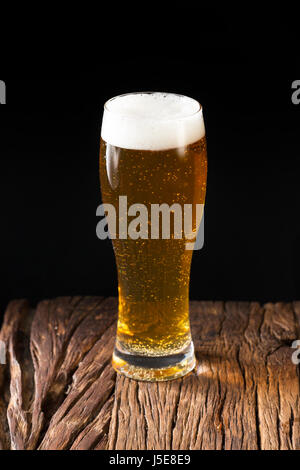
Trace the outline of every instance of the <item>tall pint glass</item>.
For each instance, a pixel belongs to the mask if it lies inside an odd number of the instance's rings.
[[[119,306],[117,336],[113,358],[113,367],[120,373],[137,380],[158,381],[174,379],[190,372],[195,366],[195,358],[189,319],[189,291],[190,271],[193,249],[201,219],[197,210],[204,205],[206,191],[207,161],[205,130],[201,105],[195,100],[185,96],[169,93],[147,92],[127,94],[113,98],[105,104],[102,126],[100,152],[100,176],[103,205],[112,209],[114,217],[110,214],[107,218],[117,263],[119,288]],[[185,219],[190,214],[190,225]]]

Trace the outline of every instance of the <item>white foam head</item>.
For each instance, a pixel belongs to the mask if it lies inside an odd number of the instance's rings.
[[[201,105],[195,100],[186,96],[168,93],[152,92],[154,93],[135,93],[119,96],[108,101],[105,106],[101,136],[105,142],[120,148],[143,150],[162,150],[182,147],[196,142],[206,135]]]

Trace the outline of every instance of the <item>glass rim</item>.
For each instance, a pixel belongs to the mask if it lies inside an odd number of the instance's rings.
[[[148,95],[157,93],[165,95],[173,95],[184,98],[187,98],[197,103],[198,109],[195,111],[182,117],[167,118],[163,118],[159,119],[161,121],[182,120],[190,118],[202,112],[203,108],[200,102],[194,98],[192,98],[189,96],[178,93],[169,92],[153,91],[138,91],[134,92],[130,92],[118,95],[111,98],[105,102],[104,107],[104,111],[113,114],[124,117],[137,119],[136,116],[134,116],[124,113],[118,111],[114,111],[109,108],[109,103],[119,98],[132,95]],[[138,116],[139,119],[152,120],[152,118],[145,116]]]

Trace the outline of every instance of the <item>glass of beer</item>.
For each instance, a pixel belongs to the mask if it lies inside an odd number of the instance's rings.
[[[190,271],[193,249],[201,219],[197,214],[197,207],[203,207],[206,193],[207,159],[205,129],[201,105],[194,99],[173,93],[139,92],[119,96],[111,99],[105,105],[102,125],[100,151],[100,177],[103,204],[114,208],[116,217],[107,217],[109,230],[113,243],[117,264],[119,288],[119,305],[117,335],[112,364],[116,371],[137,380],[154,381],[171,380],[185,375],[195,368],[195,358],[189,319],[189,291]],[[190,229],[185,230],[184,215],[188,213],[190,208],[191,220]]]

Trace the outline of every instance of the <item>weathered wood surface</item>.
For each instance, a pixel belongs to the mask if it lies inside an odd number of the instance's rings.
[[[110,364],[116,326],[117,300],[113,299],[74,297],[41,302],[35,311],[24,301],[14,301],[8,306],[0,335],[7,348],[6,365],[0,365],[0,449],[156,449],[300,449],[299,366],[293,365],[291,344],[300,338],[300,302],[259,305],[258,303],[230,302],[191,302],[191,322],[198,362],[197,369],[187,377],[172,382],[158,383],[139,383],[116,375]]]

